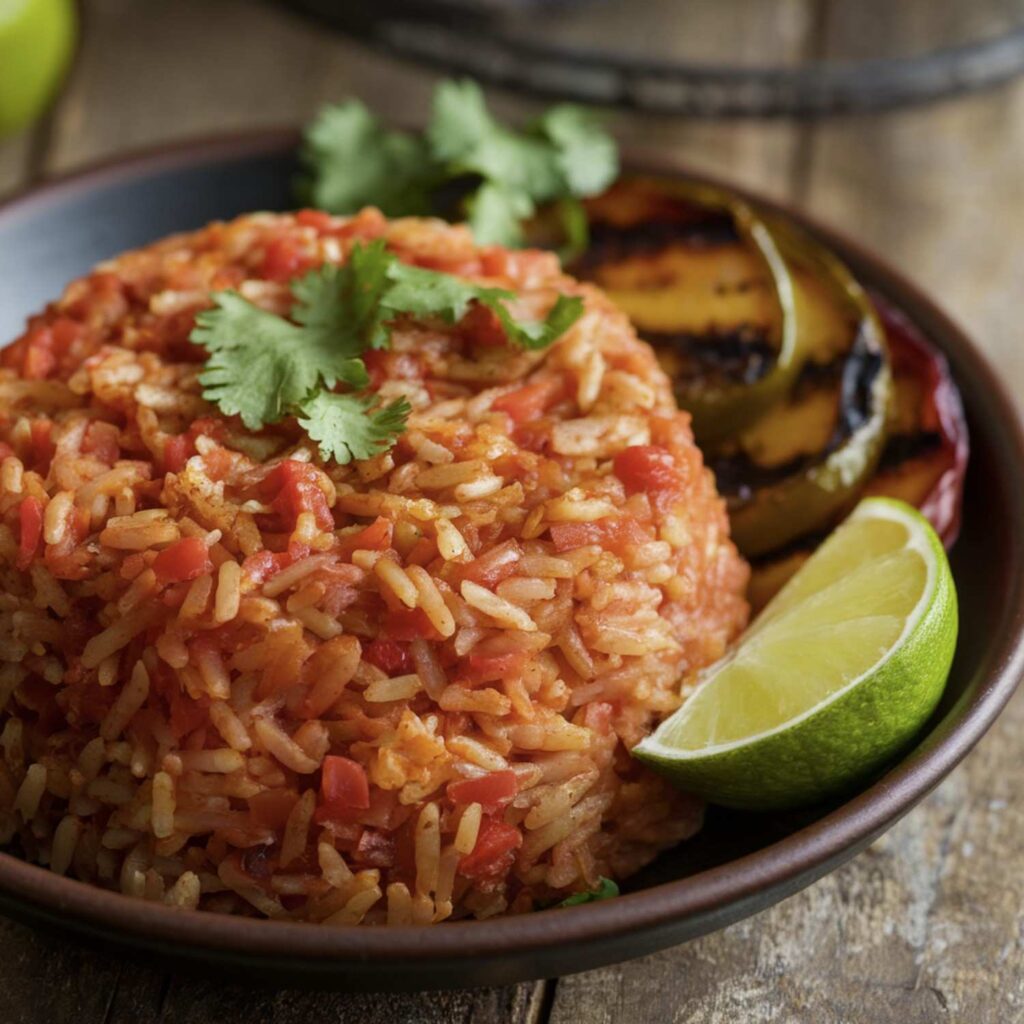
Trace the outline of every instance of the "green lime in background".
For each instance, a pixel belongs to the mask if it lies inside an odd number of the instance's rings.
[[[0,0],[0,138],[26,126],[41,114],[55,94],[69,66],[73,51],[76,28],[76,15],[73,0]]]

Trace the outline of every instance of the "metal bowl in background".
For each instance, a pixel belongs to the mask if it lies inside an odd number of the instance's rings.
[[[455,74],[465,74],[508,89],[544,97],[627,108],[651,113],[705,117],[748,116],[812,116],[882,109],[928,101],[998,84],[1024,72],[1024,0],[859,0],[855,3],[830,0],[377,0],[371,5],[341,0],[283,0],[290,7],[383,50]]]

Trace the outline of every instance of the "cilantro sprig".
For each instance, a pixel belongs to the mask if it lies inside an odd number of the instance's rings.
[[[232,290],[213,293],[214,306],[198,314],[190,340],[206,349],[209,357],[199,378],[204,396],[226,415],[238,415],[246,427],[254,431],[292,416],[319,447],[322,457],[342,463],[373,457],[391,446],[404,429],[411,407],[403,397],[384,407],[366,390],[370,379],[362,356],[368,351],[389,346],[394,322],[400,318],[438,318],[451,325],[461,320],[475,302],[493,310],[511,342],[531,350],[548,346],[577,320],[584,309],[580,298],[561,295],[543,321],[516,320],[506,304],[515,294],[502,289],[481,287],[453,276],[404,264],[381,241],[355,245],[344,266],[324,265],[291,282],[294,304],[288,319],[262,309]]]
[[[443,193],[456,194],[458,214],[467,218],[478,242],[484,244],[523,245],[523,223],[546,204],[554,204],[571,243],[579,247],[586,222],[578,200],[605,190],[618,174],[617,145],[587,110],[564,104],[556,106],[518,132],[496,120],[488,110],[480,87],[470,80],[442,82],[436,90],[429,125],[422,135],[389,130],[357,99],[325,107],[307,129],[302,157],[306,170],[303,187],[305,201],[338,214],[354,213],[364,205],[376,205],[388,216],[438,213]]]
[[[320,391],[302,405],[298,422],[312,440],[318,442],[322,457],[345,465],[352,459],[366,459],[391,446],[404,429],[411,407],[405,398],[400,398],[383,408],[373,411],[374,400],[354,395]]]
[[[590,891],[578,892],[571,895],[559,903],[558,907],[569,907],[608,899],[616,897],[620,894],[619,886],[610,878],[600,876],[597,889]]]

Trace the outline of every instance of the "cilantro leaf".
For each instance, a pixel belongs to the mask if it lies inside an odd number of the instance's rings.
[[[549,109],[541,118],[538,124],[541,131],[556,146],[556,161],[571,196],[580,197],[597,194],[607,188],[616,179],[619,169],[617,148],[613,139],[602,130],[599,122],[592,113],[574,105],[562,104]]]
[[[427,134],[434,157],[447,163],[455,173],[477,173],[486,181],[502,185],[510,191],[523,193],[527,199],[543,202],[556,197],[564,190],[564,180],[558,162],[558,152],[538,133],[518,133],[504,126],[489,114],[481,88],[473,81],[463,80],[441,82],[435,93],[432,115]]]
[[[240,415],[247,428],[259,429],[266,423],[281,419],[288,406],[299,402],[320,382],[320,369],[314,360],[302,358],[302,328],[260,308],[233,292],[220,292],[213,295],[215,307],[198,314],[191,340],[206,347],[211,354],[199,379],[204,387],[204,397],[216,403],[226,415]]]
[[[526,349],[534,350],[546,348],[573,325],[583,312],[582,298],[560,295],[544,321],[516,321],[504,301],[515,298],[515,294],[503,289],[478,286],[453,276],[400,263],[396,260],[388,273],[393,285],[384,296],[383,303],[393,313],[407,313],[417,316],[437,315],[449,323],[458,322],[467,312],[471,301],[481,302],[496,314],[510,341]]]
[[[366,303],[362,276],[348,265],[340,268],[327,266],[302,277],[292,288],[298,302],[293,312],[297,324],[258,307],[233,291],[213,293],[214,307],[199,313],[190,340],[206,348],[211,355],[199,379],[205,398],[216,403],[225,415],[239,415],[247,428],[257,430],[282,418],[321,383],[330,388],[341,381],[359,389],[368,384],[368,375],[359,354],[375,340],[379,341],[383,328],[376,319],[376,306]],[[371,287],[379,286],[373,277],[366,277]]]
[[[396,257],[387,251],[384,240],[378,239],[366,245],[358,244],[353,247],[348,262],[341,266],[326,264],[292,283],[292,292],[298,302],[292,312],[293,319],[325,339],[346,358],[357,356],[368,348],[382,348],[388,341],[381,317],[381,301],[388,284],[388,272]],[[332,386],[336,382],[325,375],[328,385]]]
[[[464,159],[474,148],[480,138],[490,135],[501,128],[487,109],[483,94],[479,87],[470,80],[446,80],[437,85],[433,98],[431,119],[425,134],[435,158],[442,161],[457,163]]]
[[[485,183],[466,201],[468,220],[475,239],[481,244],[499,244],[518,246],[523,244],[524,234],[521,222],[534,214],[536,205],[527,193],[496,183]]]
[[[351,100],[342,104],[324,107],[306,130],[300,157],[308,173],[299,181],[303,201],[338,214],[355,213],[364,206],[374,205],[390,216],[426,214],[430,211],[430,194],[439,173],[431,159],[423,139],[406,133],[386,130],[362,103]]]
[[[444,198],[455,200],[459,215],[465,214],[480,244],[523,245],[523,223],[544,203],[593,195],[608,186],[618,172],[616,144],[590,113],[567,103],[555,107],[522,131],[501,124],[488,110],[482,89],[470,80],[441,82],[436,91],[427,132],[418,136],[386,129],[359,101],[324,108],[306,131],[302,158],[307,170],[303,199],[337,213],[353,213],[364,205],[375,205],[391,216],[450,212]],[[579,234],[580,218],[571,225]],[[569,242],[578,247],[578,237]]]
[[[589,236],[589,225],[586,211],[580,200],[574,197],[568,197],[557,201],[556,210],[564,235],[564,242],[558,253],[564,266],[585,252]]]
[[[612,898],[620,895],[619,886],[612,880],[602,876],[599,880],[599,884],[596,890],[588,892],[578,892],[571,895],[559,903],[558,907],[566,907],[580,905]]]
[[[384,305],[392,314],[405,313],[420,317],[435,315],[450,323],[456,323],[466,314],[472,301],[477,300],[488,304],[515,297],[514,293],[503,289],[480,287],[455,276],[402,263],[395,259],[388,272],[388,277],[392,283],[383,300]]]
[[[577,320],[583,309],[582,299],[561,295],[543,321],[518,321],[505,303],[516,296],[507,290],[476,285],[455,276],[401,263],[380,239],[369,244],[356,243],[343,266],[326,265],[308,272],[290,285],[295,302],[288,318],[263,310],[233,290],[213,293],[213,307],[198,314],[190,339],[208,350],[207,362],[199,377],[204,396],[227,415],[239,415],[246,427],[255,431],[292,415],[320,447],[323,457],[343,463],[371,457],[390,446],[403,429],[411,408],[404,398],[377,410],[375,397],[331,390],[341,383],[361,392],[370,382],[362,355],[370,349],[389,346],[393,322],[400,316],[437,317],[452,325],[462,319],[476,301],[495,312],[510,341],[532,350],[548,346]]]
[[[560,295],[543,321],[516,321],[503,303],[484,296],[479,299],[495,312],[510,340],[527,350],[539,350],[549,346],[575,323],[583,313],[583,302],[581,298]]]
[[[318,442],[321,455],[325,460],[332,458],[342,465],[354,459],[368,459],[386,450],[403,431],[411,408],[404,397],[374,412],[370,411],[375,403],[373,398],[321,391],[302,405],[298,422],[312,439]]]

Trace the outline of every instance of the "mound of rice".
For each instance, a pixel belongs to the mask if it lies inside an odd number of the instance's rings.
[[[72,284],[0,357],[0,840],[53,871],[177,906],[337,924],[421,923],[530,910],[632,872],[700,827],[702,807],[631,760],[627,750],[679,704],[680,685],[720,654],[745,623],[746,568],[729,540],[724,507],[651,351],[600,293],[565,276],[551,255],[476,247],[464,229],[424,220],[388,221],[372,209],[347,220],[316,213],[247,216],[126,254]],[[279,314],[290,310],[289,279],[324,261],[341,262],[356,240],[379,237],[404,261],[516,290],[516,313],[543,316],[559,292],[584,296],[586,315],[548,351],[526,352],[509,347],[491,315],[474,308],[459,326],[402,324],[389,351],[368,356],[373,383],[386,399],[407,395],[415,412],[392,451],[353,465],[324,464],[293,421],[256,434],[217,414],[196,381],[205,354],[187,339],[212,290],[232,288]]]

